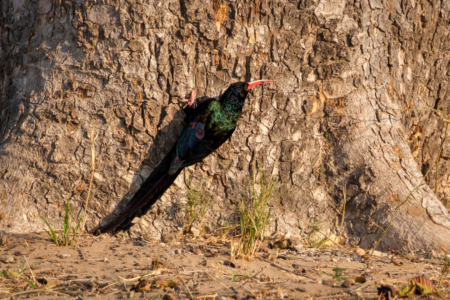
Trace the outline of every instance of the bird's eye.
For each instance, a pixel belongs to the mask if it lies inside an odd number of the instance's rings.
[[[246,92],[244,89],[242,89],[239,94],[239,96],[245,98],[247,93]]]

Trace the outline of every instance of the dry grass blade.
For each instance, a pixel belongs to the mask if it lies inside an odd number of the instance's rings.
[[[159,275],[163,272],[161,271],[165,271],[168,269],[159,269],[145,275],[139,276],[132,278],[124,278],[120,276],[117,277],[123,281],[133,281],[146,277],[155,275]]]
[[[216,279],[216,278],[209,274],[210,273],[204,272],[206,274],[215,281],[222,285],[224,287],[228,289],[230,288],[224,284]]]
[[[218,294],[216,293],[217,294],[209,295],[198,296],[194,299],[201,299],[210,298],[214,298],[218,297]]]
[[[94,131],[92,131],[91,134],[91,175],[88,190],[88,192],[85,204],[83,219],[80,233],[74,246],[74,249],[77,249],[77,246],[80,238],[83,233],[85,227],[86,219],[87,208],[91,191],[95,168],[95,141],[98,136],[98,134],[94,135]]]
[[[189,288],[185,283],[184,280],[181,275],[178,269],[177,270],[178,276],[183,285],[188,292],[190,296],[190,299],[194,299],[194,298]]]
[[[149,276],[158,275],[160,275],[163,271],[167,271],[169,269],[159,269],[157,270],[156,270],[148,274],[142,276],[142,278]]]
[[[118,276],[119,279],[126,282],[135,281],[141,279],[139,278],[143,278],[140,276],[132,278],[124,278],[120,276]]]
[[[26,257],[24,256],[23,256],[31,273],[33,280],[33,282],[36,286],[37,281],[36,283],[36,279],[30,265],[29,264],[29,263]]]
[[[35,289],[31,290],[25,291],[14,293],[13,293],[9,295],[8,296],[12,297],[25,294],[34,293],[53,293],[62,295],[66,296],[70,296],[72,294],[63,293],[47,289]]]
[[[341,214],[342,218],[341,220],[340,231],[337,241],[339,243],[342,235],[344,222],[345,217],[346,205],[347,200],[346,195],[346,193],[347,181],[346,181],[343,187],[343,195],[344,201],[343,210]],[[335,256],[336,250],[334,250],[330,258],[329,262],[331,262],[334,256]]]

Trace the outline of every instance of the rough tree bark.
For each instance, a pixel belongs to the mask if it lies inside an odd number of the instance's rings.
[[[191,176],[195,186],[205,182],[205,189],[215,195],[209,217],[215,222],[229,209],[232,196],[240,190],[256,159],[266,172],[277,162],[275,172],[279,183],[274,197],[277,217],[272,222],[271,231],[297,235],[309,225],[303,221],[320,220],[325,228],[337,231],[343,204],[343,186],[347,186],[344,234],[348,242],[370,248],[383,234],[375,224],[386,228],[396,207],[412,195],[401,208],[379,249],[391,248],[448,250],[450,245],[450,215],[438,198],[445,202],[450,193],[450,148],[447,140],[440,158],[437,197],[433,192],[435,184],[435,161],[444,136],[445,123],[443,116],[423,108],[431,107],[449,114],[450,2],[443,0],[323,0],[279,1],[117,0],[90,1],[78,0],[2,1],[0,21],[1,44],[0,155],[0,229],[10,233],[42,230],[44,225],[37,216],[42,215],[55,224],[61,223],[65,199],[70,198],[76,211],[84,204],[89,177],[91,131],[100,133],[96,143],[97,165],[88,218],[90,228],[117,211],[134,193],[176,139],[184,119],[177,97],[195,88],[200,96],[218,96],[231,82],[261,78],[274,79],[276,84],[255,90],[249,97],[244,114],[230,142],[202,163],[188,169],[158,203],[130,232],[132,237],[145,231],[157,237],[164,231],[178,230],[176,208],[186,195],[185,179]]]

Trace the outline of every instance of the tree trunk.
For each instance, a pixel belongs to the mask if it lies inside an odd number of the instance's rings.
[[[398,208],[390,228],[378,248],[450,250],[450,217],[445,205],[450,194],[450,141],[443,143],[446,123],[442,114],[426,109],[433,108],[449,114],[450,2],[442,0],[390,0],[212,1],[106,0],[102,1],[64,0],[2,1],[0,23],[1,40],[0,161],[0,229],[10,232],[27,232],[44,229],[40,214],[57,228],[63,218],[65,200],[70,198],[73,211],[78,212],[85,202],[90,175],[90,137],[93,132],[100,134],[95,145],[97,159],[92,193],[88,208],[88,228],[106,221],[127,202],[176,140],[185,119],[177,96],[184,96],[192,89],[198,89],[198,96],[218,96],[232,82],[264,78],[276,80],[274,84],[255,89],[248,98],[244,113],[231,140],[205,161],[185,170],[165,195],[130,231],[132,237],[147,231],[158,239],[161,233],[180,229],[177,208],[184,201],[187,190],[185,183],[191,176],[193,184],[215,195],[208,216],[212,223],[220,222],[230,209],[233,198],[242,189],[255,161],[268,173],[275,166],[275,177],[279,180],[274,197],[276,213],[269,231],[298,235],[314,220],[322,222],[322,226],[337,234],[345,202],[344,235],[349,243],[367,248],[375,245]],[[435,165],[443,142],[437,177]]]

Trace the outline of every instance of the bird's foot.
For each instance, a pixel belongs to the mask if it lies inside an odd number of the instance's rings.
[[[196,90],[192,90],[191,93],[190,99],[184,99],[180,100],[183,102],[187,102],[189,106],[190,106],[194,105],[196,97]]]

